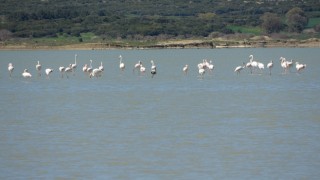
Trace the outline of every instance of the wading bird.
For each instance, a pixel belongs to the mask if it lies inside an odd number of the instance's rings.
[[[77,67],[77,54],[75,54],[75,63],[73,64],[71,64],[71,68],[73,73],[73,75],[75,75],[75,71]]]
[[[64,70],[65,72],[65,67],[61,66],[60,65],[59,70],[61,74],[61,78],[63,78]]]
[[[50,68],[46,68],[48,69],[45,69],[45,72],[47,76],[48,79],[49,77],[49,76],[53,71],[54,70]]]
[[[41,76],[41,69],[42,67],[39,61],[37,61],[36,68],[36,69],[38,72],[38,76]]]
[[[153,60],[151,60],[151,71],[152,79],[153,77],[157,72],[156,71],[156,67]]]
[[[300,71],[306,68],[306,64],[301,64],[298,62],[296,62],[296,69],[299,74],[300,72]]]
[[[243,62],[243,66],[237,66],[234,71],[235,72],[239,75],[242,69],[243,70],[244,69],[246,64]]]
[[[28,68],[27,70],[26,68],[22,74],[23,77],[26,78],[30,78],[33,76],[28,72]]]
[[[122,57],[120,54],[119,58],[120,62],[119,63],[119,67],[121,71],[122,69],[122,72],[125,68],[125,65],[122,61]]]
[[[188,72],[188,65],[187,64],[182,68],[184,69],[182,69],[185,74],[189,73]]]
[[[267,65],[268,70],[269,68],[269,75],[271,75],[271,71],[273,67],[273,61],[271,60]]]
[[[14,69],[14,67],[12,63],[9,63],[8,65],[8,69],[10,77],[11,77],[12,73]]]

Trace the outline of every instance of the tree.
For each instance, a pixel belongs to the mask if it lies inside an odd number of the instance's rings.
[[[282,28],[282,23],[280,17],[279,18],[276,14],[267,12],[268,13],[263,13],[265,14],[261,16],[261,20],[263,21],[262,26],[262,27],[265,31],[267,33],[279,32]]]
[[[286,13],[287,24],[290,32],[298,32],[300,33],[304,28],[307,24],[308,23],[308,19],[305,15],[303,10],[297,7],[293,8]]]

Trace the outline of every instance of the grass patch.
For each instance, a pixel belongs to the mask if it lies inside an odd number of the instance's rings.
[[[235,32],[237,32],[249,34],[260,35],[262,32],[263,34],[263,30],[259,27],[256,27],[242,26],[228,25],[227,28]]]
[[[320,17],[316,17],[318,18],[310,18],[306,27],[307,28],[312,28],[319,24],[320,24]]]
[[[80,34],[82,39],[84,40],[82,41],[87,41],[85,42],[90,41],[91,41],[98,38],[98,36],[97,36],[93,33],[90,32],[86,33],[82,33]]]

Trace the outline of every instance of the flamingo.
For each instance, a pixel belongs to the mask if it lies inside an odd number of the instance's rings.
[[[104,71],[104,69],[102,61],[101,62],[101,63],[99,67],[100,70],[103,71]]]
[[[75,63],[73,64],[71,64],[71,68],[73,73],[74,76],[76,74],[74,74],[77,67],[77,54],[75,54]]]
[[[65,68],[64,72],[66,73],[66,77],[68,78],[69,77],[68,74],[72,72],[72,64],[69,65],[69,66]]]
[[[125,65],[122,61],[122,56],[120,55],[119,57],[120,61],[119,68],[123,71],[125,69]]]
[[[95,70],[94,68],[90,74],[90,79],[92,77],[96,77],[97,78],[102,76],[102,70],[98,68],[95,68]]]
[[[211,73],[213,71],[214,67],[213,63],[212,65],[212,61],[211,59],[208,65],[208,69],[210,70]]]
[[[273,67],[273,61],[271,60],[267,65],[268,70],[269,68],[269,73],[271,76],[271,70]]]
[[[289,66],[285,58],[284,57],[280,57],[280,60],[279,58],[281,65],[281,66],[284,70],[285,75],[286,74],[288,70]]]
[[[88,66],[89,65],[85,64],[82,69],[84,73],[85,72],[86,74],[88,67]]]
[[[205,73],[205,69],[203,68],[199,68],[199,72],[198,70],[199,75],[203,78]]]
[[[185,74],[189,73],[188,72],[188,65],[187,64],[182,68],[184,69],[182,69]]]
[[[250,54],[249,58],[251,63],[252,68],[254,69],[258,68],[258,62],[253,60],[254,59],[252,54],[251,56]]]
[[[204,59],[203,58],[202,62],[197,65],[198,67],[198,69],[206,69],[207,67],[207,62],[206,61],[208,60]]]
[[[209,64],[207,60],[208,59],[203,59],[203,64],[202,62],[203,66],[204,69],[208,68]]]
[[[26,78],[30,78],[33,76],[28,72],[28,68],[27,70],[26,68],[22,74],[23,77]]]
[[[200,63],[196,66],[198,66],[198,69],[204,69],[205,68],[203,64],[204,63]]]
[[[61,66],[60,65],[59,70],[61,74],[61,78],[63,78],[63,74],[65,70],[65,67]]]
[[[87,67],[87,71],[89,74],[89,76],[92,71],[93,70],[92,65],[92,60],[90,58],[90,64],[88,68]]]
[[[300,71],[304,69],[305,67],[306,69],[306,64],[301,64],[298,62],[296,62],[296,68],[298,73],[300,73]]]
[[[49,78],[49,76],[53,71],[54,70],[50,68],[46,68],[48,69],[45,69],[45,72],[48,78]]]
[[[12,63],[9,63],[8,66],[8,70],[11,78],[11,75],[14,69],[14,67]]]
[[[263,69],[264,71],[264,64],[260,62],[258,62],[258,67],[261,71],[261,74]]]
[[[287,63],[289,71],[290,71],[290,69],[293,65],[293,61],[292,58],[289,62],[288,60]]]
[[[135,70],[135,69],[139,69],[140,68],[142,64],[141,61],[138,61],[138,63],[134,65],[133,73]]]
[[[151,69],[152,79],[153,77],[157,72],[156,71],[156,67],[153,60],[151,60]]]
[[[207,60],[203,59],[203,62],[198,64],[199,65],[197,65],[199,70],[198,71],[199,75],[203,78],[205,73],[206,64],[205,61]]]
[[[38,76],[41,76],[41,69],[42,67],[39,61],[37,61],[36,68],[36,69],[38,72]]]
[[[146,69],[141,63],[140,68],[140,72],[143,73],[147,70]]]
[[[243,66],[237,66],[234,71],[235,72],[237,72],[238,76],[240,74],[241,70],[243,70],[245,67],[246,65],[243,61]]]

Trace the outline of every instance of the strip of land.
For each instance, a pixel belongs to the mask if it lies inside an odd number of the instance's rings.
[[[0,42],[0,50],[60,50],[92,50],[115,49],[161,49],[184,48],[251,48],[264,47],[268,48],[283,47],[296,47],[305,48],[309,47],[318,48],[320,47],[320,39],[316,38],[312,38],[304,40],[288,39],[276,40],[263,36],[258,36],[251,39],[239,40],[230,40],[218,38],[214,39],[206,40],[173,40],[161,41],[145,44],[147,43],[126,43],[121,41],[115,42],[93,42],[87,43],[85,42],[72,44],[62,45],[50,45],[21,43],[17,44],[3,43]]]

